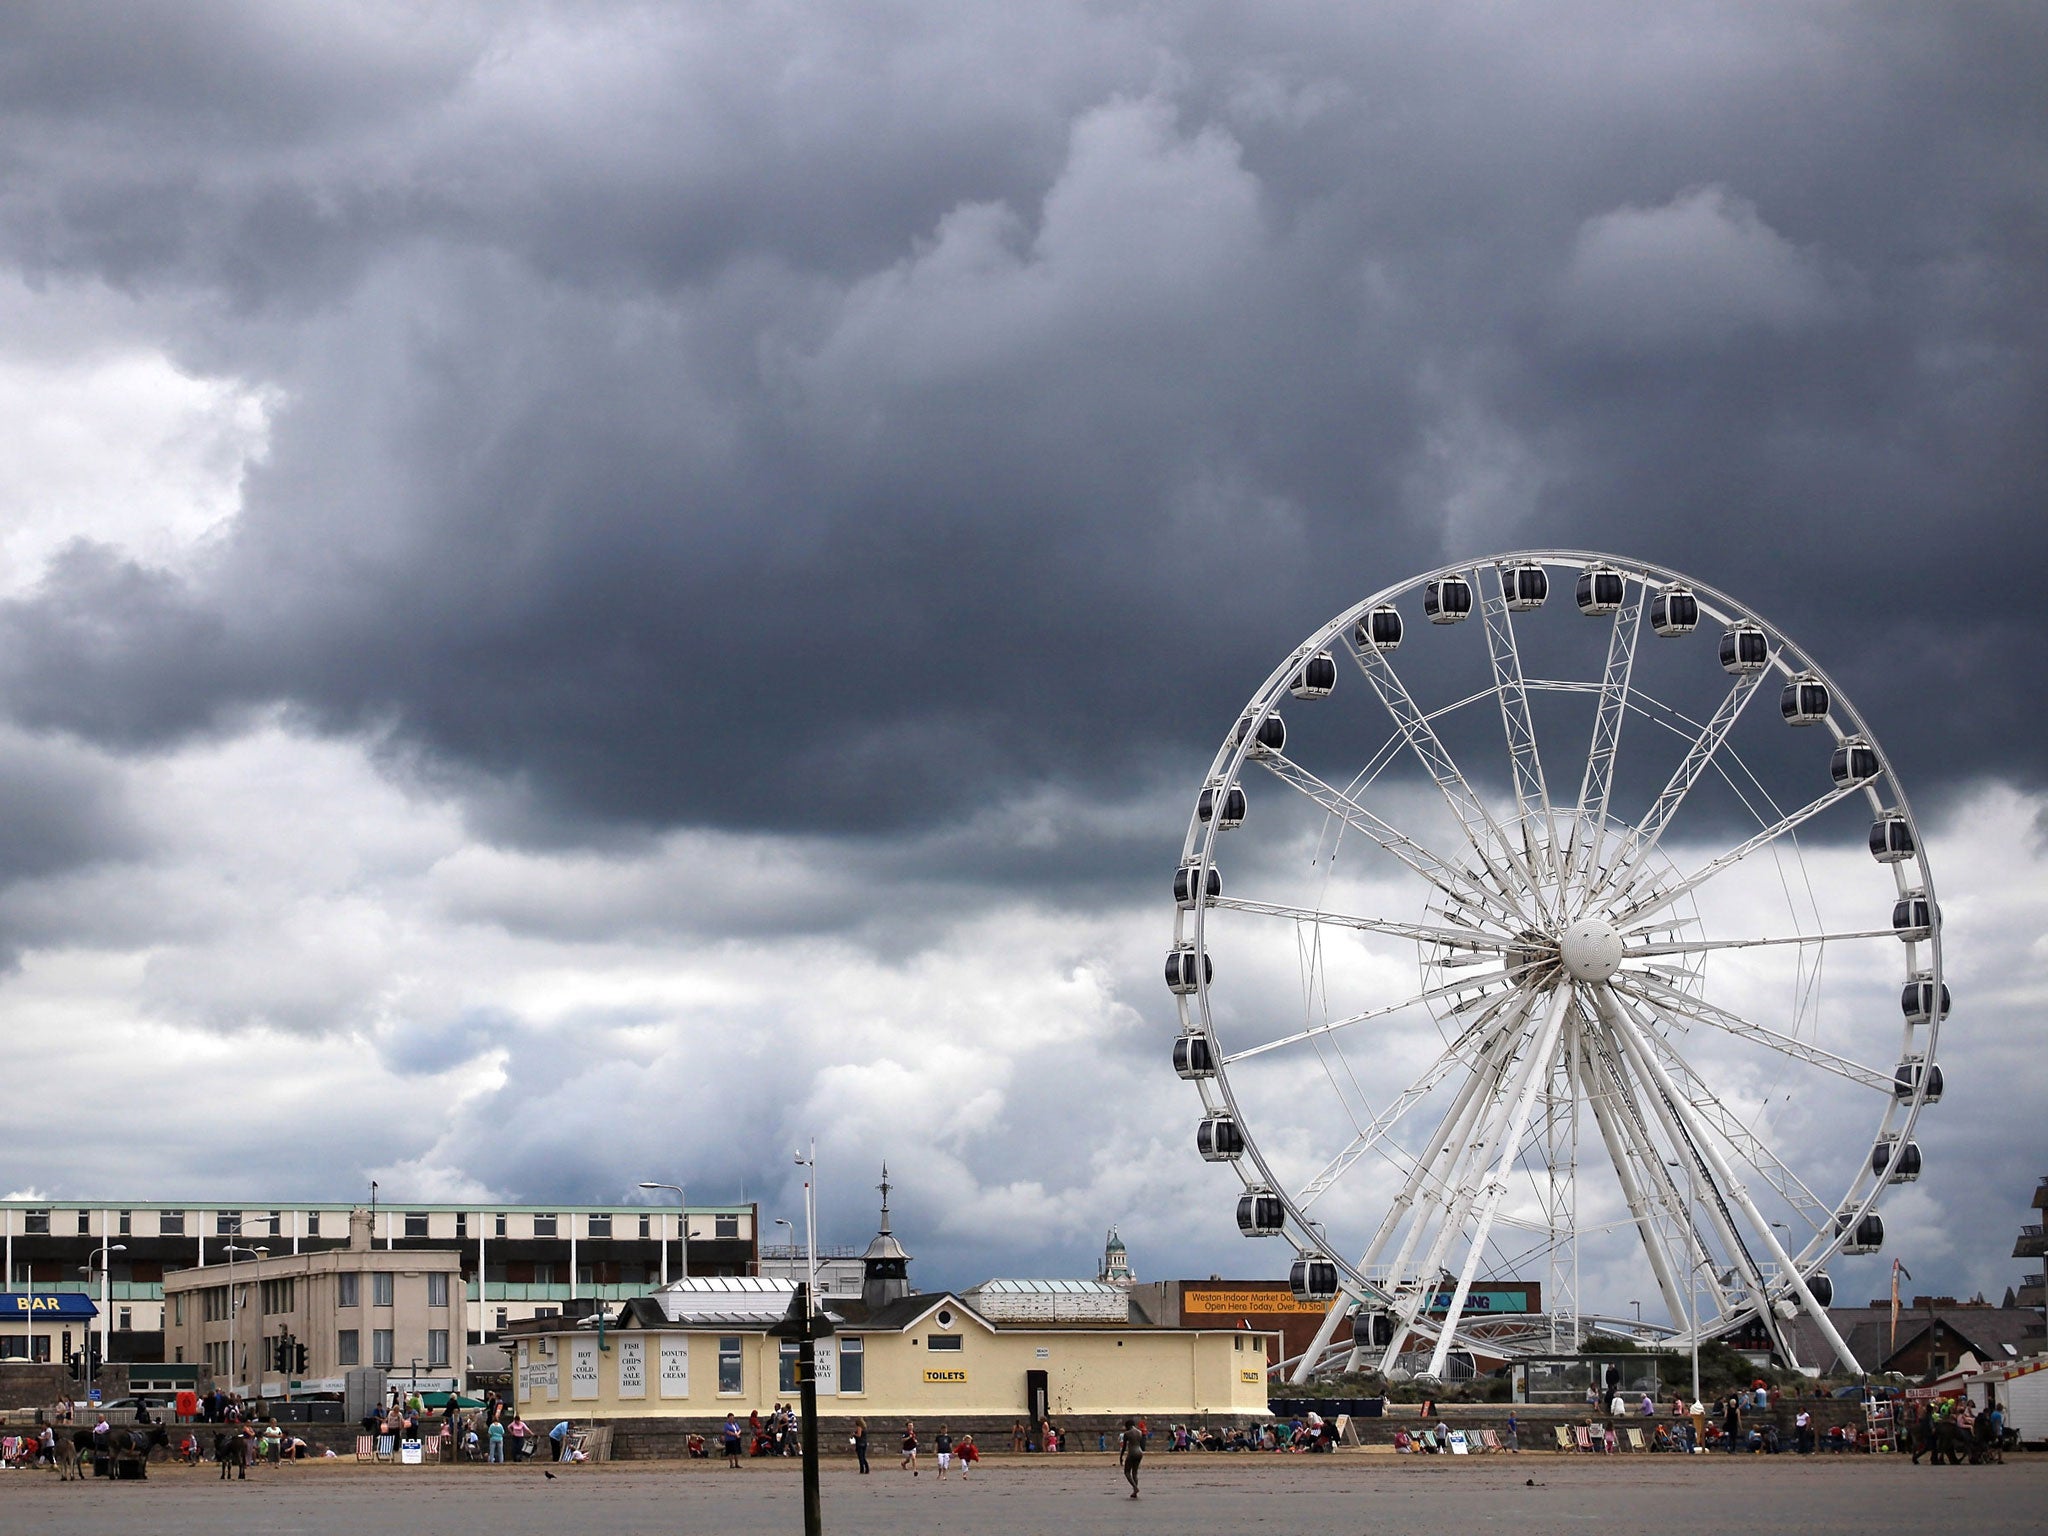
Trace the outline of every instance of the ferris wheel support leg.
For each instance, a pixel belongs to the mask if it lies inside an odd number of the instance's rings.
[[[1549,1075],[1563,1025],[1569,989],[1559,986],[1552,991],[1547,1017],[1525,1067],[1505,1137],[1501,1140],[1499,1156],[1488,1184],[1462,1268],[1428,1369],[1432,1376],[1441,1377],[1494,1221],[1506,1192],[1536,1098]]]
[[[1670,1316],[1675,1321],[1687,1316],[1666,1249],[1654,1226],[1655,1214],[1631,1167],[1632,1158],[1638,1155],[1632,1147],[1625,1146],[1615,1122],[1613,1105],[1609,1102],[1610,1088],[1587,1081],[1582,1087],[1620,1184],[1626,1203],[1637,1225],[1649,1261]]]
[[[1449,1164],[1440,1182],[1442,1223],[1422,1270],[1430,1278],[1426,1287],[1418,1282],[1403,1302],[1379,1367],[1382,1373],[1392,1368],[1434,1289],[1434,1278],[1452,1233],[1456,1230],[1463,1185],[1481,1139],[1474,1134],[1496,1102],[1491,1096],[1491,1088],[1512,1062],[1514,1043],[1534,1006],[1534,995],[1520,993],[1511,1019],[1468,1082],[1466,1100],[1449,1129],[1434,1141],[1433,1165],[1437,1156],[1449,1154]],[[1407,1273],[1420,1237],[1429,1223],[1429,1211],[1420,1209],[1405,1236],[1392,1268],[1397,1287]]]
[[[1332,1301],[1310,1344],[1296,1364],[1288,1379],[1295,1384],[1306,1383],[1330,1346],[1338,1327],[1354,1306],[1354,1299],[1347,1293],[1341,1291]]]
[[[1677,1117],[1727,1193],[1744,1212],[1807,1313],[1844,1366],[1851,1371],[1861,1370],[1856,1358],[1810,1290],[1802,1273],[1778,1240],[1770,1224],[1708,1138],[1704,1126],[1697,1121],[1690,1104],[1651,1054],[1632,1036],[1633,1020],[1623,1020],[1623,1011],[1610,989],[1601,987],[1601,1006],[1612,1028],[1621,1019],[1617,1032],[1638,1064],[1638,1071],[1646,1072],[1671,1114]],[[1753,1275],[1758,1315],[1770,1332],[1778,1338],[1787,1359],[1796,1363],[1797,1357],[1790,1336],[1773,1312],[1761,1274]]]

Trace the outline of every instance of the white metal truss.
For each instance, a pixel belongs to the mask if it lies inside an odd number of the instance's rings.
[[[1505,735],[1519,817],[1523,867],[1537,878],[1532,896],[1537,908],[1554,922],[1566,883],[1565,871],[1514,630],[1513,617],[1502,587],[1503,575],[1498,567],[1491,567],[1492,583],[1481,604],[1491,668]]]

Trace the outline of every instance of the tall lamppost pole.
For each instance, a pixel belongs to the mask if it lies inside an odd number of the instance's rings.
[[[650,1181],[641,1181],[639,1187],[644,1190],[674,1192],[678,1198],[678,1278],[688,1279],[687,1244],[687,1213],[685,1192],[682,1187],[673,1184]],[[662,1249],[664,1270],[666,1265],[666,1247],[664,1242]]]
[[[229,1308],[228,1371],[229,1393],[235,1395],[238,1376],[236,1356],[238,1341],[238,1313],[234,1277],[234,1259],[238,1252],[259,1259],[268,1255],[268,1247],[248,1247],[231,1243],[223,1246],[228,1258],[228,1279],[227,1284]]]
[[[126,1244],[108,1245],[104,1231],[101,1250],[87,1265],[80,1267],[80,1272],[90,1277],[95,1270],[99,1273],[99,1329],[100,1343],[98,1364],[105,1365],[109,1352],[109,1287],[108,1274],[111,1253],[126,1252]]]
[[[809,1295],[816,1295],[815,1197],[816,1170],[815,1157],[815,1138],[809,1141],[807,1154],[798,1154],[793,1161],[806,1169],[804,1188],[806,1232],[806,1276]]]
[[[799,1398],[805,1536],[822,1536],[816,1381],[816,1340],[834,1334],[835,1328],[829,1317],[813,1306],[811,1289],[807,1282],[797,1282],[786,1316],[767,1331],[775,1339],[796,1339],[799,1347],[797,1367]]]

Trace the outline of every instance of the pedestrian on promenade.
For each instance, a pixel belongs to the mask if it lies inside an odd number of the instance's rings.
[[[943,1481],[951,1463],[953,1444],[948,1427],[942,1424],[935,1439],[935,1451],[937,1462],[937,1479]]]
[[[868,1432],[864,1417],[857,1417],[854,1422],[851,1444],[856,1456],[860,1475],[869,1475],[870,1471],[868,1456]]]
[[[915,1463],[919,1448],[914,1421],[906,1420],[901,1443],[902,1462],[901,1469],[911,1470],[914,1478],[919,1475]]]
[[[1125,1418],[1120,1439],[1120,1460],[1123,1474],[1130,1487],[1130,1499],[1139,1498],[1139,1470],[1143,1457],[1144,1436],[1137,1428],[1135,1418]]]
[[[961,1437],[956,1450],[956,1456],[962,1481],[966,1480],[970,1467],[979,1462],[980,1456],[971,1434],[966,1434]]]
[[[1518,1431],[1519,1427],[1516,1415],[1511,1410],[1507,1417],[1505,1427],[1507,1447],[1511,1454],[1519,1454]]]
[[[734,1415],[729,1412],[722,1431],[723,1450],[729,1469],[738,1469],[742,1450],[740,1427]]]

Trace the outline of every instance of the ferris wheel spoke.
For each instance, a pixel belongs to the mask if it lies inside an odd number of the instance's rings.
[[[1428,1368],[1432,1377],[1441,1375],[1500,1207],[1508,1189],[1513,1168],[1539,1092],[1548,1076],[1566,1016],[1567,988],[1560,986],[1551,989],[1545,1022],[1526,1060],[1492,1173],[1483,1187],[1464,1263],[1441,1326],[1442,1330]]]
[[[1476,1197],[1468,1182],[1468,1171],[1484,1139],[1482,1130],[1497,1108],[1501,1087],[1515,1060],[1521,1035],[1537,997],[1526,989],[1518,994],[1503,1029],[1493,1038],[1480,1069],[1473,1073],[1458,1104],[1430,1141],[1421,1171],[1430,1199],[1417,1200],[1392,1266],[1394,1329],[1380,1368],[1384,1371],[1395,1360],[1409,1335],[1417,1329],[1427,1291],[1433,1290],[1445,1247],[1459,1224],[1459,1212]],[[1411,1265],[1424,1234],[1435,1229],[1429,1255],[1419,1271]],[[1441,1176],[1432,1172],[1440,1160],[1444,1167]],[[1366,1262],[1374,1262],[1380,1242]]]
[[[1329,911],[1227,897],[1217,897],[1207,900],[1208,907],[1278,917],[1300,922],[1353,929],[1428,943],[1498,953],[1507,951],[1508,939],[1476,928],[1430,925],[1369,918]]]
[[[1632,1087],[1603,1026],[1585,1030],[1582,1088],[1673,1325],[1689,1322],[1689,1311],[1680,1293],[1678,1278],[1697,1259],[1691,1227],[1678,1220],[1679,1205],[1672,1194],[1668,1168],[1656,1153]],[[1685,1258],[1676,1258],[1672,1250],[1675,1241],[1684,1242]]]
[[[1431,1169],[1463,1142],[1459,1138],[1478,1097],[1526,1010],[1531,994],[1525,987],[1496,998],[1475,1023],[1466,1038],[1479,1040],[1478,1052],[1467,1061],[1470,1069],[1419,1155],[1412,1159],[1403,1184],[1355,1267],[1362,1273],[1378,1263],[1387,1243],[1402,1225],[1418,1197],[1432,1186]]]
[[[1541,882],[1531,892],[1537,907],[1552,911],[1562,900],[1566,883],[1565,870],[1514,628],[1500,569],[1493,568],[1494,589],[1481,604],[1492,672],[1510,759],[1523,842],[1523,867],[1530,872],[1547,865],[1553,880],[1546,898]]]
[[[1513,973],[1504,968],[1432,987],[1395,1003],[1326,1022],[1225,1055],[1221,1063],[1227,1067],[1281,1048],[1320,1038],[1371,1020],[1381,1018],[1446,998],[1458,998],[1447,1011],[1455,1014],[1479,1005],[1500,994],[1482,989],[1513,981]],[[1469,992],[1475,995],[1461,998],[1457,995]]]
[[[1655,1100],[1674,1122],[1675,1134],[1688,1148],[1688,1154],[1717,1182],[1719,1198],[1713,1203],[1728,1219],[1730,1251],[1739,1256],[1739,1267],[1751,1290],[1749,1306],[1788,1360],[1796,1363],[1798,1357],[1791,1336],[1771,1307],[1771,1288],[1749,1246],[1735,1230],[1729,1202],[1746,1216],[1751,1232],[1772,1259],[1784,1281],[1846,1367],[1856,1369],[1856,1360],[1768,1221],[1718,1151],[1689,1102],[1643,1041],[1644,1030],[1631,1019],[1611,988],[1600,989],[1601,1011],[1644,1081],[1655,1088]]]
[[[1483,1056],[1486,1035],[1496,1020],[1517,994],[1503,993],[1431,1063],[1430,1067],[1382,1109],[1296,1196],[1297,1209],[1307,1210],[1345,1172],[1367,1153],[1379,1146],[1436,1087],[1461,1065],[1476,1070],[1479,1061],[1472,1053],[1476,1044]]]
[[[1710,952],[1720,950],[1790,945],[1815,945],[1877,938],[1896,939],[1896,930],[1887,929],[1808,934],[1794,934],[1744,939],[1660,941],[1625,945],[1621,955],[1624,962],[1636,958]],[[1641,932],[1654,925],[1645,924],[1629,932]]]
[[[1647,589],[1638,582],[1633,585],[1634,595],[1614,616],[1592,732],[1579,794],[1572,853],[1573,876],[1598,867],[1607,834],[1609,801],[1631,687],[1633,664]]]
[[[1818,1234],[1828,1229],[1834,1208],[1816,1196],[1740,1117],[1720,1101],[1703,1080],[1656,1029],[1642,1029],[1641,1038],[1671,1076],[1703,1123],[1720,1137],[1723,1143],[1777,1193],[1787,1206]],[[1622,1007],[1632,1006],[1623,998]]]
[[[1894,1087],[1893,1074],[1875,1069],[1693,997],[1645,972],[1617,973],[1611,983],[1617,991],[1661,1013],[1712,1026],[1736,1037],[1752,1040],[1793,1059],[1817,1067],[1858,1085],[1890,1096]]]
[[[1535,875],[1475,791],[1382,651],[1349,649],[1351,655],[1457,819],[1472,850],[1502,896],[1514,904],[1521,921],[1529,921],[1538,885]]]
[[[1610,902],[1623,898],[1647,866],[1648,856],[1653,852],[1693,786],[1709,766],[1755,692],[1761,673],[1746,673],[1737,678],[1708,722],[1695,739],[1643,820],[1623,840],[1608,867],[1595,873],[1595,896],[1607,896]]]
[[[1867,788],[1863,781],[1844,786],[1837,786],[1804,806],[1779,818],[1701,868],[1673,883],[1654,885],[1625,905],[1613,909],[1616,922],[1625,924],[1662,910],[1842,800]],[[1624,889],[1609,897],[1609,905],[1628,896]]]
[[[1439,855],[1364,808],[1347,793],[1335,788],[1283,754],[1274,752],[1257,759],[1269,772],[1362,834],[1452,900],[1485,908],[1507,925],[1520,927],[1528,921],[1519,904],[1481,877]]]

